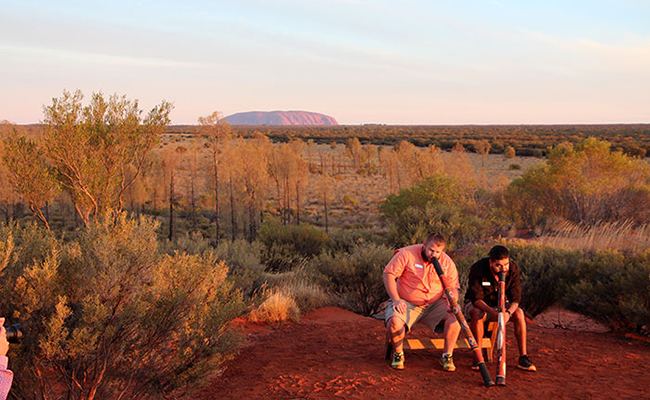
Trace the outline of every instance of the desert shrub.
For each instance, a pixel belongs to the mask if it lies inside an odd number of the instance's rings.
[[[460,206],[430,203],[423,208],[412,207],[407,209],[398,216],[392,220],[387,237],[388,243],[394,243],[395,247],[400,247],[423,242],[430,233],[439,232],[447,238],[447,250],[462,248],[488,235],[492,228],[488,219],[468,213]]]
[[[6,268],[2,273],[4,277],[10,281],[14,280],[24,272],[24,269],[36,263],[42,262],[56,249],[61,246],[61,243],[34,222],[27,223],[21,228],[15,221],[7,225],[4,224],[0,226],[0,240],[6,240],[0,243],[0,258],[6,257]]]
[[[520,170],[522,169],[521,165],[516,163],[513,163],[509,165],[508,169],[511,170]]]
[[[503,153],[505,158],[508,159],[514,158],[516,154],[516,151],[514,147],[510,145],[506,146]]]
[[[203,236],[201,232],[196,231],[194,232],[183,232],[175,236],[175,238],[173,242],[163,238],[160,242],[160,251],[167,254],[172,254],[176,252],[183,252],[194,255],[201,254],[213,248],[209,239]]]
[[[380,206],[382,213],[390,222],[387,237],[387,242],[399,247],[417,243],[422,243],[428,234],[435,232],[439,232],[447,238],[447,249],[461,248],[489,234],[492,228],[489,215],[475,200],[480,197],[478,192],[473,188],[461,185],[454,179],[437,175],[426,178],[423,183],[408,189],[401,190],[398,195],[390,195]]]
[[[234,241],[221,241],[214,251],[220,260],[224,260],[229,269],[229,279],[234,283],[234,288],[242,290],[246,295],[250,295],[255,283],[264,272],[264,265],[261,260],[261,256],[263,247],[260,242],[256,241],[251,243],[243,239],[238,239]]]
[[[248,318],[254,322],[264,322],[275,323],[288,320],[297,321],[299,320],[300,312],[296,302],[292,296],[282,291],[272,291],[259,306],[250,312]]]
[[[234,241],[225,240],[220,242],[215,249],[209,238],[204,237],[200,232],[193,232],[191,233],[182,233],[177,236],[173,242],[166,239],[160,240],[160,248],[162,253],[171,254],[178,252],[196,255],[201,255],[214,252],[219,259],[224,261],[228,267],[228,280],[234,284],[234,289],[242,290],[245,295],[250,296],[254,288],[254,284],[260,277],[264,271],[264,266],[261,261],[261,256],[263,247],[260,242],[256,241],[251,243],[243,239],[237,239]]]
[[[332,252],[332,253],[345,252],[349,253],[355,245],[366,243],[374,243],[379,244],[384,243],[386,239],[379,233],[363,229],[341,229],[337,230],[330,230],[325,245],[325,250]]]
[[[647,333],[650,326],[650,250],[642,253],[625,255],[619,252],[611,250],[602,250],[594,252],[586,252],[573,271],[573,278],[569,284],[563,299],[566,306],[570,309],[593,318],[606,324],[614,330],[643,333]]]
[[[160,254],[156,239],[157,224],[148,219],[130,220],[123,214],[113,214],[79,231],[78,237],[65,244],[55,243],[45,248],[45,254],[30,261],[21,257],[26,247],[40,243],[42,236],[29,233],[31,228],[6,227],[0,248],[6,250],[15,245],[1,272],[0,311],[12,322],[21,322],[28,329],[20,346],[12,346],[12,364],[16,376],[12,391],[18,398],[37,397],[77,399],[114,398],[158,398],[203,377],[206,371],[214,369],[234,352],[237,337],[227,329],[227,323],[244,311],[241,294],[232,291],[226,280],[227,266],[213,255]]]
[[[532,208],[536,215],[555,215],[576,223],[594,224],[598,222],[629,219],[644,224],[650,217],[650,166],[641,160],[610,150],[610,143],[593,138],[589,138],[573,146],[567,143],[560,144],[550,151],[547,161],[532,168],[511,183],[507,196],[513,202],[511,208],[521,213],[528,213],[528,209]],[[537,223],[528,217],[521,219]]]
[[[327,237],[325,233],[311,226],[305,224],[297,225],[282,225],[278,223],[268,222],[263,224],[259,231],[259,240],[263,244],[262,259],[264,263],[269,271],[283,271],[290,270],[296,262],[303,258],[311,258],[321,253]]]
[[[323,276],[325,284],[331,292],[338,296],[340,305],[352,311],[366,315],[372,315],[378,312],[382,303],[388,299],[383,283],[383,269],[393,256],[393,250],[385,246],[370,244],[361,244],[354,247],[350,253],[324,253],[313,261],[312,265],[316,272]]]
[[[522,240],[516,240],[505,243],[511,254],[511,259],[517,262],[521,270],[522,288],[522,300],[521,305],[527,314],[533,317],[543,312],[551,306],[560,303],[568,286],[572,284],[573,277],[572,271],[582,258],[582,253],[578,251],[548,246],[538,243],[527,242]]]
[[[428,204],[432,203],[439,204],[458,204],[467,205],[472,203],[474,191],[458,184],[457,180],[439,175],[434,175],[428,177],[421,183],[410,188],[400,190],[399,195],[391,194],[380,205],[380,210],[384,216],[390,220],[400,215],[410,208],[417,208],[422,209]]]

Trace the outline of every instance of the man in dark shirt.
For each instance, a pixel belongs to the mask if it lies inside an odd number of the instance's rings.
[[[516,262],[510,261],[509,252],[506,247],[498,245],[493,247],[489,253],[489,257],[480,260],[473,264],[470,270],[467,289],[465,297],[465,314],[470,320],[470,328],[478,343],[481,343],[484,335],[484,324],[486,316],[491,320],[497,321],[498,317],[498,309],[497,274],[504,271],[506,275],[505,291],[506,299],[505,322],[512,320],[514,324],[516,339],[520,355],[518,364],[519,368],[530,371],[536,371],[536,368],[528,356],[526,345],[526,324],[524,312],[519,306],[521,299],[521,290],[520,271]],[[478,366],[475,361],[471,368],[478,370]]]

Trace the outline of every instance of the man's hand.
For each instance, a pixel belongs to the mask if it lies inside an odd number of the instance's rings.
[[[401,299],[398,300],[393,302],[393,310],[397,313],[401,314],[405,314],[407,310],[407,305],[405,301]]]
[[[510,310],[505,310],[504,313],[504,320],[506,324],[508,323],[512,316],[512,314],[508,311]]]
[[[6,356],[7,352],[8,352],[9,344],[6,338],[6,331],[3,325],[4,325],[5,319],[3,316],[1,319],[0,317],[0,355],[5,356]]]

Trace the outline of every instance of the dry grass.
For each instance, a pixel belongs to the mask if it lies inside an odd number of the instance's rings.
[[[289,320],[294,321],[298,321],[300,316],[300,310],[296,302],[292,296],[281,291],[273,291],[268,298],[261,303],[258,307],[250,312],[249,319],[254,322],[260,322],[275,323]]]
[[[281,290],[293,298],[299,307],[301,314],[305,314],[317,308],[332,305],[332,301],[331,296],[327,294],[323,288],[314,283],[307,282],[303,280],[296,280],[287,283]]]
[[[624,221],[622,222],[605,222],[597,224],[593,226],[586,226],[578,225],[568,222],[563,223],[554,233],[548,236],[544,236],[539,239],[543,243],[561,247],[586,250],[605,249],[614,249],[623,250],[642,251],[650,248],[650,225],[646,224],[639,226],[634,225],[631,221]]]

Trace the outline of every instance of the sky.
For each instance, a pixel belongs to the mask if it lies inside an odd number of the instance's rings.
[[[0,0],[0,119],[16,123],[35,123],[43,120],[43,107],[66,91],[81,90],[88,100],[93,92],[124,95],[137,101],[145,112],[166,99],[174,104],[172,124],[196,124],[198,118],[219,110],[224,116],[247,111],[302,110],[332,115],[340,124],[489,124],[650,123],[650,0],[589,1],[545,0],[285,0],[187,1]]]

